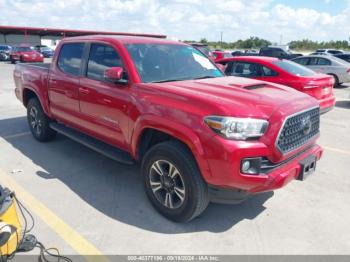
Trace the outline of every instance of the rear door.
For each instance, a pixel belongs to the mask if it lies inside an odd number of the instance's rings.
[[[56,118],[73,126],[79,126],[81,123],[80,119],[79,100],[78,91],[80,78],[81,74],[82,58],[84,47],[84,43],[64,43],[61,47],[56,61],[53,62],[52,69],[48,79],[50,108],[52,113]]]
[[[329,73],[329,71],[331,67],[331,62],[329,59],[321,57],[311,57],[308,63],[308,67],[314,71],[320,73]]]
[[[106,142],[117,146],[120,148],[127,149],[126,139],[128,134],[128,106],[130,102],[130,89],[128,84],[114,83],[110,82],[104,78],[104,71],[111,67],[124,67],[121,57],[115,48],[105,43],[91,43],[86,59],[87,60],[79,88],[80,110],[84,126],[88,131]],[[127,78],[125,73],[125,79]]]

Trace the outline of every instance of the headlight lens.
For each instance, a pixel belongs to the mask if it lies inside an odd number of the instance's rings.
[[[207,125],[209,127],[215,132],[224,137],[228,139],[239,140],[246,140],[250,138],[258,138],[262,136],[265,132],[268,126],[268,121],[260,119],[248,118],[225,117],[221,116],[209,116],[205,117],[204,121]]]

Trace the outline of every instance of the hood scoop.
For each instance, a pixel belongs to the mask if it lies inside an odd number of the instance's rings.
[[[253,84],[255,85],[251,85],[243,86],[243,88],[249,90],[253,90],[263,88],[267,86],[266,84]]]

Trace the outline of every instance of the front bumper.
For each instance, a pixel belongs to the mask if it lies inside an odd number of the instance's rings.
[[[34,57],[30,56],[24,56],[12,55],[10,58],[10,60],[15,61],[32,62],[43,62],[44,60],[44,58],[39,56]]]
[[[34,57],[30,56],[27,57],[23,56],[22,59],[23,62],[43,62],[44,58],[39,56]]]
[[[311,155],[315,156],[318,161],[321,158],[323,151],[321,147],[313,143],[306,145],[291,156],[274,163],[273,168],[263,171],[259,174],[255,175],[249,175],[241,173],[240,168],[241,159],[252,157],[267,157],[271,154],[269,147],[260,142],[252,142],[251,146],[249,142],[239,142],[233,150],[233,141],[225,144],[221,144],[221,157],[208,157],[208,162],[212,176],[206,179],[207,183],[217,191],[216,195],[219,196],[223,193],[219,190],[230,191],[234,191],[233,195],[237,193],[237,189],[241,194],[236,200],[240,201],[251,194],[262,192],[271,191],[283,187],[291,181],[297,179],[302,169],[300,162]],[[230,193],[224,193],[226,199]],[[214,139],[213,143],[221,141]],[[212,153],[217,155],[217,151]]]

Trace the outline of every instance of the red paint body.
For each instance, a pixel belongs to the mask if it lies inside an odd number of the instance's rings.
[[[204,179],[208,184],[226,188],[238,188],[254,192],[261,192],[279,188],[298,176],[300,168],[299,160],[313,154],[318,160],[322,154],[322,150],[315,142],[317,137],[313,138],[305,145],[286,155],[282,155],[274,145],[278,133],[286,117],[290,115],[319,105],[317,101],[309,96],[290,88],[270,83],[263,88],[252,90],[244,89],[245,86],[260,84],[258,80],[230,77],[160,83],[143,83],[129,54],[124,46],[125,43],[142,43],[185,44],[166,40],[138,37],[86,36],[88,37],[67,38],[61,41],[56,50],[50,69],[17,64],[14,74],[17,97],[26,105],[26,94],[30,90],[38,96],[47,115],[55,119],[107,143],[129,152],[134,158],[138,160],[138,148],[143,132],[148,129],[154,129],[165,133],[185,143],[192,151]],[[121,85],[93,80],[85,77],[72,77],[62,72],[57,66],[57,57],[63,44],[69,42],[95,42],[109,44],[118,51],[129,77],[128,84]],[[255,141],[236,141],[225,139],[215,133],[204,123],[203,118],[209,115],[215,115],[258,118],[269,120],[269,126],[264,136]],[[287,162],[267,175],[252,176],[240,174],[240,162],[243,157],[266,156],[270,161],[277,163],[288,159]]]
[[[266,57],[261,57],[251,56],[245,57],[234,57],[225,59],[217,60],[216,63],[224,64],[230,61],[244,62],[253,63],[268,67],[279,74],[275,76],[269,76],[253,77],[256,79],[274,83],[280,84],[291,87],[295,89],[311,96],[315,98],[319,101],[320,105],[321,111],[325,112],[333,108],[335,104],[335,97],[333,93],[333,89],[334,81],[333,77],[328,75],[323,74],[319,74],[311,76],[298,76],[290,73],[278,66],[272,63],[279,60],[278,58]],[[314,86],[311,88],[305,88],[305,86]]]
[[[10,60],[16,62],[16,61],[27,62],[43,62],[44,60],[44,58],[42,54],[34,50],[30,49],[30,47],[29,46],[21,45],[20,46],[14,47],[12,52],[10,54]],[[21,50],[24,48],[29,49],[27,50]]]

